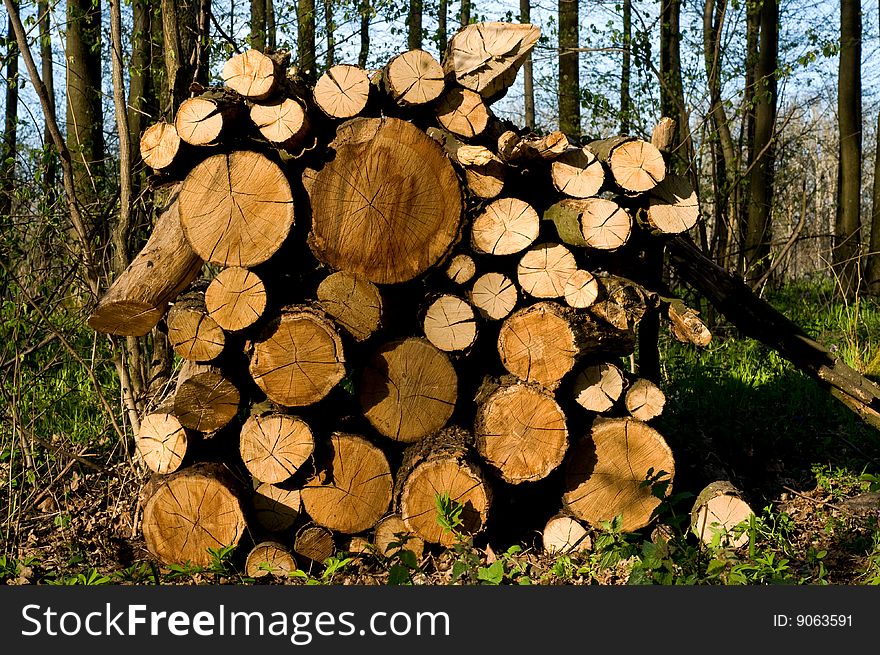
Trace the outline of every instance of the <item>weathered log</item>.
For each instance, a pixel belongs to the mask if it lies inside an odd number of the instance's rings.
[[[166,316],[166,320],[168,339],[174,350],[183,359],[200,362],[208,362],[214,360],[223,353],[226,341],[226,335],[222,328],[208,313],[205,303],[205,283],[193,288],[179,296],[169,309]]]
[[[612,200],[601,198],[585,198],[581,199],[567,198],[552,205],[544,212],[544,219],[554,222],[560,240],[569,245],[605,250],[616,250],[628,242],[632,229],[632,219],[628,211]]]
[[[469,298],[474,307],[478,309],[483,317],[492,320],[501,320],[508,316],[515,308],[519,295],[516,285],[506,275],[496,272],[491,272],[482,275],[475,281],[469,294]]]
[[[501,194],[505,184],[507,167],[493,152],[484,146],[463,144],[456,136],[441,128],[431,127],[425,132],[442,145],[451,159],[463,169],[468,188],[476,197],[484,199],[492,199]]]
[[[669,117],[662,117],[655,126],[652,132],[651,139],[651,144],[655,147],[662,153],[668,153],[675,143],[677,124],[675,120]]]
[[[229,267],[219,272],[210,283],[204,293],[204,301],[208,314],[221,328],[232,332],[244,330],[252,325],[263,316],[267,303],[267,295],[264,283],[256,273],[245,268],[237,267]]]
[[[697,496],[691,512],[690,528],[703,544],[709,546],[714,542],[718,545],[739,548],[747,544],[749,540],[749,531],[744,529],[737,537],[733,533],[733,528],[748,521],[755,514],[743,497],[743,493],[727,481],[715,481],[706,486]]]
[[[215,432],[228,424],[237,414],[241,399],[239,390],[224,374],[218,367],[185,360],[184,365],[179,374],[174,400],[174,412],[181,424],[188,428],[205,433]]]
[[[462,212],[462,200],[459,182],[451,163],[437,143],[416,127],[398,118],[356,119],[340,127],[330,147],[336,156],[320,170],[306,169],[303,181],[310,196],[313,216],[309,245],[317,258],[333,268],[359,274],[378,285],[408,281],[427,271],[444,257],[458,236]]]
[[[96,331],[121,336],[143,336],[155,327],[164,315],[169,302],[198,277],[203,261],[193,250],[184,237],[181,227],[177,192],[175,188],[170,197],[170,201],[160,212],[147,243],[125,270],[102,296],[88,319],[89,326]]]
[[[690,343],[699,347],[706,347],[712,339],[712,333],[699,317],[698,313],[686,305],[680,299],[672,298],[661,298],[661,305],[670,323],[670,331],[677,340],[684,343]]]
[[[505,131],[499,138],[499,154],[504,161],[515,163],[534,161],[552,161],[570,151],[572,144],[566,135],[560,131],[554,131],[544,135],[530,135],[511,137]]]
[[[313,523],[308,523],[300,528],[297,532],[294,539],[294,551],[301,556],[318,564],[322,564],[336,553],[336,546],[333,531]]]
[[[364,341],[380,328],[383,317],[383,300],[379,289],[363,276],[345,271],[338,271],[323,279],[317,288],[316,295],[320,307],[353,337],[356,341]]]
[[[600,298],[589,307],[590,313],[621,330],[634,329],[649,310],[657,309],[659,302],[659,297],[633,281],[619,276],[609,275],[603,275],[598,278],[600,289]]]

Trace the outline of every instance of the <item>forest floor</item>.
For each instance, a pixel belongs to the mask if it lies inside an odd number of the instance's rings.
[[[567,555],[547,555],[540,549],[540,530],[546,517],[523,507],[508,508],[533,537],[522,542],[491,531],[474,541],[461,534],[452,549],[428,548],[420,562],[402,553],[390,557],[342,551],[327,561],[284,579],[244,577],[241,551],[216,553],[215,561],[207,568],[158,566],[149,556],[138,528],[139,493],[145,474],[118,448],[86,377],[61,351],[35,364],[33,380],[26,377],[26,365],[2,379],[9,412],[28,412],[30,428],[45,447],[24,457],[7,416],[2,418],[0,580],[3,584],[452,584],[880,584],[880,433],[867,426],[778,355],[719,321],[711,344],[700,352],[663,337],[661,348],[667,407],[656,424],[677,457],[674,487],[659,509],[656,523],[639,533],[622,534],[613,522],[591,532],[592,549]],[[880,308],[874,300],[846,305],[821,285],[795,285],[767,298],[809,333],[861,371],[874,377],[880,373]],[[744,492],[757,516],[747,527],[749,542],[741,548],[701,548],[686,528],[690,505],[703,485],[717,479],[728,479]],[[17,335],[5,334],[4,363]]]

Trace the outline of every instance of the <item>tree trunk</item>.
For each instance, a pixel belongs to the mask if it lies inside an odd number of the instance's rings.
[[[0,193],[0,220],[5,225],[13,225],[10,216],[13,203],[12,195],[17,187],[15,180],[15,162],[17,158],[18,112],[18,101],[19,97],[18,88],[19,81],[18,74],[18,66],[19,54],[12,19],[9,18],[6,39],[6,89],[5,122],[2,148],[0,148],[0,179],[4,185]],[[14,2],[15,11],[18,11],[18,2]]]
[[[408,30],[407,35],[407,46],[410,50],[422,48],[422,12],[423,14],[422,0],[409,0],[409,5],[406,23]]]
[[[270,51],[275,51],[277,47],[277,35],[276,18],[274,4],[274,0],[266,0],[266,35],[267,49]]]
[[[631,105],[630,90],[631,66],[632,23],[631,22],[632,0],[623,0],[622,13],[622,44],[623,48],[621,70],[620,95],[620,130],[622,134],[629,134],[631,128],[630,124],[631,118]]]
[[[360,0],[359,10],[360,14],[360,45],[358,59],[358,66],[362,68],[366,68],[368,63],[370,42],[370,33],[369,26],[372,13],[371,0]]]
[[[676,137],[670,148],[671,158],[671,172],[690,175],[696,189],[696,173],[691,165],[694,155],[690,133],[689,116],[684,100],[681,67],[680,44],[680,22],[681,0],[661,0],[660,65],[660,98],[662,115],[673,118],[676,122]]]
[[[867,274],[866,281],[868,293],[874,296],[880,296],[880,148],[876,149],[874,167],[874,177],[872,199],[872,219],[871,224],[869,254],[867,258]],[[880,113],[878,113],[877,126],[877,134],[880,134]]]
[[[448,13],[448,0],[439,0],[438,5],[438,25],[435,39],[438,50],[441,53],[445,52],[447,46],[448,36],[448,29],[447,25]]]
[[[839,158],[834,247],[832,258],[836,276],[843,292],[848,295],[855,293],[859,286],[860,258],[861,252],[860,225],[862,133],[861,46],[862,31],[860,3],[851,0],[841,0],[841,46],[839,62],[838,92]]]
[[[250,0],[250,29],[249,44],[251,48],[256,49],[262,52],[266,49],[266,33],[267,11],[266,0]]]
[[[559,26],[559,63],[558,86],[559,118],[559,129],[567,135],[579,137],[581,133],[579,54],[576,50],[579,46],[579,8],[577,0],[558,0]]]
[[[39,0],[38,3],[41,70],[41,76],[54,112],[55,105],[53,56],[50,23],[49,4],[48,0]],[[53,148],[51,132],[47,119],[44,119],[43,137],[44,145],[44,160],[43,184],[44,206],[50,208],[54,206],[56,197],[57,159],[57,151]]]
[[[199,46],[199,0],[161,0],[161,6],[163,30],[163,47],[165,62],[166,85],[163,102],[163,113],[169,116],[190,94],[190,86],[195,80],[207,85],[207,79],[201,77],[207,69],[204,65],[201,72],[197,67],[197,50]]]
[[[460,16],[459,14],[461,28],[464,27],[471,23],[471,0],[461,0],[460,11]]]
[[[300,0],[297,5],[297,26],[298,30],[297,45],[298,72],[300,77],[307,82],[314,82],[317,76],[315,50],[315,24],[316,20],[314,0]]]
[[[335,52],[335,28],[333,12],[333,0],[323,0],[324,4],[324,23],[326,46],[326,67],[330,68],[335,65],[336,61]]]
[[[755,127],[754,138],[749,154],[749,188],[748,211],[744,237],[744,253],[745,279],[751,282],[761,279],[769,264],[772,210],[775,172],[775,155],[774,134],[776,119],[777,91],[776,71],[778,64],[778,0],[764,0],[760,10],[760,25],[759,48],[755,71],[755,85],[753,98],[755,106]]]
[[[523,64],[524,119],[525,127],[533,132],[536,128],[533,66],[532,56],[530,52]],[[520,22],[527,24],[531,22],[531,0],[520,0]]]

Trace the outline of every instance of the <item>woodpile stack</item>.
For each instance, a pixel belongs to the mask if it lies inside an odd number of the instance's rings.
[[[208,563],[210,547],[249,544],[248,570],[257,575],[323,559],[352,543],[374,542],[382,552],[404,531],[413,549],[453,542],[435,519],[438,493],[462,504],[463,531],[475,535],[493,527],[523,495],[540,493],[549,551],[588,546],[587,528],[621,515],[623,530],[647,526],[659,501],[645,480],[674,478],[674,458],[662,435],[649,423],[663,411],[664,392],[629,366],[641,320],[652,314],[664,316],[676,338],[704,346],[710,335],[694,312],[649,283],[645,254],[695,224],[699,211],[688,181],[667,173],[662,128],[653,143],[623,134],[581,143],[561,133],[532,134],[496,117],[490,105],[503,96],[539,35],[533,25],[486,23],[461,29],[440,61],[421,49],[404,52],[374,73],[347,64],[330,67],[312,87],[300,81],[288,54],[247,51],[227,61],[218,88],[195,87],[172,121],[155,123],[140,142],[144,162],[154,170],[155,193],[167,196],[145,248],[101,298],[88,321],[96,331],[132,337],[163,329],[182,364],[174,390],[143,418],[136,443],[144,465],[156,474],[144,489],[143,532],[149,551],[164,563]]]

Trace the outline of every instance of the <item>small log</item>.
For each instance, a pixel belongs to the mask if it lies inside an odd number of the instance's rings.
[[[334,65],[323,73],[316,83],[314,89],[314,100],[318,107],[329,117],[335,119],[347,119],[359,115],[366,107],[370,97],[371,87],[369,76],[364,70],[357,66],[346,64]]]
[[[302,102],[295,98],[287,97],[270,104],[252,104],[250,111],[250,118],[261,134],[270,144],[292,151],[299,149],[306,143],[310,133],[310,124],[305,107]]]
[[[466,145],[449,132],[441,128],[431,127],[425,132],[432,138],[442,145],[451,159],[463,169],[468,187],[475,196],[484,199],[491,199],[496,197],[502,192],[505,183],[507,167],[492,151],[482,145]]]
[[[602,198],[587,198],[581,199],[567,198],[552,205],[544,212],[544,219],[554,222],[560,240],[569,245],[605,250],[616,250],[628,242],[632,229],[632,220],[629,212],[613,201]]]
[[[443,58],[443,68],[446,75],[463,87],[476,92],[491,102],[503,96],[514,81],[517,73],[540,36],[540,30],[536,25],[499,22],[483,22],[468,25],[459,30],[450,40]]]
[[[225,330],[232,332],[244,330],[254,324],[262,317],[267,305],[267,295],[265,286],[261,278],[255,273],[245,268],[237,267],[228,267],[219,272],[209,284],[204,295],[204,301],[209,317]]]
[[[596,196],[604,184],[605,178],[604,167],[588,147],[570,149],[560,155],[552,161],[550,170],[551,178],[555,188],[561,193],[573,198],[584,198]]]
[[[407,550],[413,553],[417,561],[421,560],[424,552],[425,542],[408,528],[400,515],[395,513],[385,517],[376,525],[373,539],[373,543],[377,551],[388,558],[403,550]]]
[[[281,483],[289,479],[312,455],[315,445],[313,434],[308,424],[300,418],[271,411],[253,411],[241,428],[239,443],[239,448],[242,460],[248,470],[255,479],[262,482],[273,484]]]
[[[651,228],[662,234],[676,234],[687,231],[695,226],[699,218],[699,205],[696,193],[687,177],[676,175],[667,175],[662,182],[652,189],[649,195],[648,206],[644,213],[645,220]]]
[[[330,452],[321,456],[316,464],[317,474],[305,484],[301,492],[304,508],[315,523],[326,528],[347,534],[362,532],[374,526],[387,511],[392,499],[393,480],[389,464],[383,451],[362,437],[351,434],[334,433],[330,438]]]
[[[568,447],[568,433],[565,414],[552,395],[526,384],[501,385],[485,398],[479,398],[474,431],[477,449],[483,460],[507,482],[513,484],[536,481],[545,478],[561,464]]]
[[[583,269],[579,269],[573,272],[566,281],[564,287],[563,292],[566,303],[568,306],[579,309],[583,309],[591,306],[599,297],[600,289],[598,281],[589,271]]]
[[[136,448],[144,463],[151,471],[164,475],[176,471],[181,465],[186,454],[190,439],[185,428],[174,414],[173,403],[167,403],[148,413],[141,421],[135,441]]]
[[[256,487],[252,500],[255,519],[259,525],[270,532],[276,533],[287,532],[296,522],[301,513],[302,505],[300,490],[278,486],[268,483],[261,483]]]
[[[445,271],[448,278],[455,283],[462,285],[470,281],[476,275],[476,265],[472,257],[466,254],[461,253],[454,256],[446,267]]]
[[[610,363],[601,363],[588,366],[579,372],[574,382],[573,392],[575,401],[586,410],[598,413],[603,413],[612,409],[622,396],[625,383],[624,375],[618,367]]]
[[[257,50],[250,49],[232,57],[225,62],[221,74],[224,84],[231,90],[252,101],[261,101],[270,97],[276,89],[283,76],[281,68],[273,58]]]
[[[733,528],[749,520],[755,513],[744,499],[742,493],[728,481],[715,481],[706,486],[698,495],[692,508],[690,526],[691,530],[705,546],[710,546],[720,532],[720,545],[736,549],[745,546],[749,541],[749,531],[745,530],[734,538]]]
[[[635,328],[649,310],[656,309],[660,298],[640,285],[626,278],[610,275],[605,275],[598,278],[600,289],[600,299],[588,308],[590,313],[617,328],[623,330]]]
[[[680,299],[663,299],[663,306],[670,324],[670,331],[676,339],[683,343],[690,343],[699,347],[706,347],[712,339],[712,333],[699,317],[697,312],[687,306]]]
[[[573,517],[561,513],[548,519],[542,532],[542,543],[544,551],[551,555],[558,555],[585,552],[591,550],[592,542],[589,534],[585,527]]]
[[[677,124],[675,120],[669,117],[662,117],[655,126],[652,132],[651,140],[651,144],[655,147],[662,153],[669,153],[675,143]]]
[[[208,313],[205,302],[204,284],[181,295],[169,309],[166,316],[166,320],[168,339],[174,350],[183,359],[200,362],[208,362],[214,360],[221,355],[225,348],[226,338],[225,332]]]
[[[175,161],[181,149],[181,139],[174,124],[163,121],[158,121],[147,128],[141,136],[139,147],[141,156],[145,164],[154,170],[161,170],[170,167]]]
[[[324,398],[345,375],[345,361],[342,341],[333,323],[321,312],[306,306],[291,306],[282,311],[280,315],[267,325],[260,339],[254,343],[249,367],[252,378],[270,400],[284,407],[298,407],[312,404]]]
[[[388,343],[379,349],[369,360],[362,375],[358,395],[364,415],[378,432],[395,441],[406,443],[414,442],[442,428],[450,418],[456,404],[458,380],[456,372],[447,355],[425,339],[413,337]]]
[[[499,139],[499,152],[504,161],[516,163],[535,161],[552,161],[570,151],[572,144],[566,135],[560,131],[554,131],[542,136],[534,135],[518,136],[515,140],[506,135],[506,131]]]
[[[178,194],[174,192],[169,203],[160,212],[148,241],[122,274],[113,283],[100,299],[88,319],[88,324],[94,331],[122,336],[143,336],[155,327],[166,312],[167,304],[196,279],[203,265],[203,260],[193,251],[182,232],[179,213]]]
[[[375,553],[375,549],[372,543],[365,536],[355,535],[349,539],[344,551],[353,555],[371,555]]]
[[[184,100],[179,107],[175,119],[175,127],[180,139],[193,146],[202,146],[215,145],[221,140],[221,136],[235,124],[243,111],[243,105],[235,99],[221,93],[206,92],[205,94]]]
[[[248,554],[245,564],[245,574],[249,577],[258,579],[270,576],[281,578],[289,576],[297,567],[292,553],[287,547],[280,543],[273,541],[264,541],[255,545]]]
[[[467,431],[453,427],[438,432],[405,449],[398,475],[398,480],[395,490],[396,506],[407,527],[426,542],[450,546],[456,542],[456,536],[451,532],[444,530],[437,521],[437,496],[447,494],[450,499],[462,505],[460,532],[465,534],[476,535],[484,529],[488,520],[492,496],[491,489],[472,453],[473,438]]]
[[[479,94],[464,88],[452,87],[446,90],[437,101],[436,110],[437,119],[444,128],[455,135],[467,139],[471,139],[480,135],[485,131],[489,124],[491,113]]]
[[[521,200],[514,198],[501,198],[490,203],[473,221],[471,231],[471,244],[476,253],[499,255],[506,255],[519,252],[530,246],[539,235],[540,218],[532,206]]]
[[[650,477],[663,475],[662,480],[670,482],[665,491],[670,492],[675,469],[672,453],[661,434],[646,424],[631,418],[599,419],[594,420],[590,435],[573,445],[566,465],[563,501],[565,511],[599,529],[602,523],[621,516],[621,531],[632,532],[649,524],[660,499],[653,495],[651,486],[644,484]]]
[[[571,371],[578,360],[586,354],[621,356],[632,352],[634,347],[634,336],[631,331],[620,330],[592,319],[588,314],[579,313],[554,302],[544,301],[516,311],[503,322],[498,339],[498,350],[503,366],[511,373],[523,381],[537,383],[550,390],[556,389],[563,377]]]
[[[209,157],[195,166],[183,181],[180,193],[180,218],[184,233],[193,250],[206,261],[223,266],[250,267],[268,260],[283,244],[294,222],[294,206],[291,188],[281,167],[267,157],[255,151],[234,151],[227,154],[219,154]]]
[[[443,149],[421,130],[407,122],[392,118],[361,119],[341,125],[330,145],[336,156],[319,171],[308,169],[304,172],[304,184],[311,200],[312,224],[309,245],[317,259],[335,269],[359,274],[378,285],[410,281],[441,261],[458,238],[463,208],[459,180]]]
[[[213,561],[209,550],[238,545],[247,528],[240,500],[240,489],[226,468],[220,465],[198,464],[151,480],[144,489],[142,529],[148,551],[164,564],[207,566]]]
[[[435,299],[428,307],[423,320],[423,329],[426,337],[433,345],[445,352],[451,352],[467,350],[475,343],[477,336],[477,326],[475,313],[471,305],[457,296],[449,294],[444,294]]]
[[[439,62],[429,53],[420,49],[414,49],[402,53],[392,58],[383,70],[383,80],[386,91],[394,103],[402,107],[427,104],[437,99],[445,89],[444,72]]]
[[[542,243],[533,246],[526,252],[520,260],[517,269],[517,277],[519,284],[523,291],[536,298],[556,298],[564,295],[566,283],[572,274],[578,270],[576,260],[572,254],[564,245],[556,243]]]
[[[184,365],[179,374],[174,400],[174,412],[182,426],[205,433],[214,432],[226,426],[237,414],[240,402],[240,393],[237,387],[216,367],[185,360]]]
[[[624,136],[617,136],[611,138],[589,142],[588,146],[599,159],[607,165],[616,184],[625,191],[631,193],[641,193],[652,189],[663,180],[666,174],[666,165],[661,152],[650,143],[634,137]]]
[[[518,293],[517,288],[513,281],[504,274],[496,272],[491,272],[482,275],[475,281],[469,294],[469,298],[474,307],[480,312],[483,317],[492,320],[501,320],[507,317],[514,309],[518,300]]]
[[[383,316],[383,301],[380,291],[372,282],[357,274],[344,271],[338,271],[323,279],[317,288],[316,296],[321,308],[352,336],[356,341],[364,341],[380,328]]]
[[[659,387],[648,379],[639,378],[628,388],[625,398],[625,405],[630,415],[639,420],[647,422],[661,415],[666,401],[665,395]]]
[[[336,553],[336,546],[332,532],[326,528],[312,523],[308,523],[300,528],[295,535],[294,544],[294,551],[301,556],[318,564],[322,564]]]

